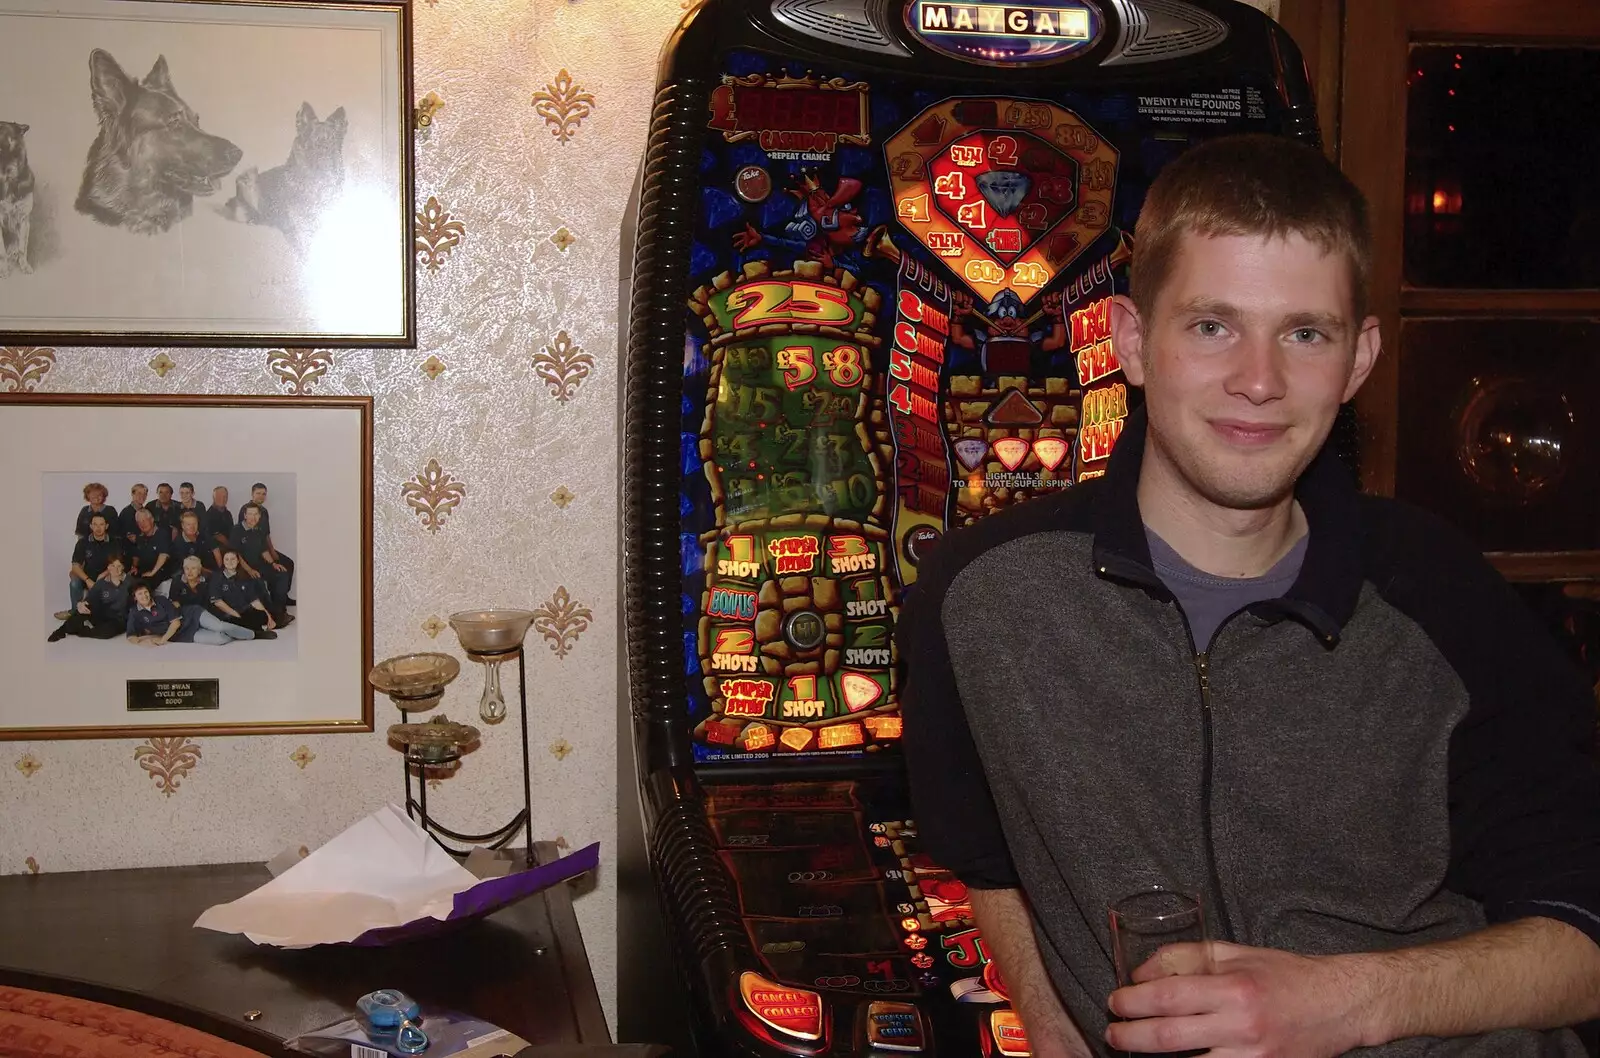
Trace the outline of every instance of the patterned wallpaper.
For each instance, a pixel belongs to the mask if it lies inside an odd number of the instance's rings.
[[[415,351],[0,348],[0,390],[374,395],[376,411],[374,486],[374,657],[421,650],[461,651],[442,618],[459,609],[500,603],[541,612],[527,641],[536,836],[604,845],[598,888],[576,902],[597,982],[613,1024],[616,956],[614,884],[616,679],[616,321],[618,230],[643,143],[659,47],[682,12],[678,0],[634,0],[622,6],[590,0],[414,0],[419,344]],[[377,734],[0,743],[0,872],[53,871],[266,859],[288,846],[317,843],[402,793],[399,761],[381,731],[400,716],[378,695]],[[430,791],[430,805],[455,830],[489,830],[515,811],[520,768],[516,725],[491,726],[460,772]],[[463,659],[463,673],[446,698],[445,712],[474,719],[483,671]]]

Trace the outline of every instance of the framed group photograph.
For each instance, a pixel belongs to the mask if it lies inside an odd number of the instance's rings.
[[[205,734],[372,731],[371,542],[372,401],[370,397],[239,397],[88,394],[0,394],[0,479],[8,492],[7,517],[0,520],[0,552],[13,556],[21,575],[0,615],[0,639],[7,643],[6,680],[26,692],[0,695],[0,740]]]
[[[283,0],[0,0],[0,344],[415,346],[409,0],[302,2]]]

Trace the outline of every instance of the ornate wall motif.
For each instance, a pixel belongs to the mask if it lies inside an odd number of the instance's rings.
[[[445,263],[453,249],[460,244],[466,233],[465,225],[459,220],[451,219],[451,214],[444,209],[436,197],[430,195],[424,206],[416,215],[415,249],[417,260],[435,273]]]
[[[134,757],[142,768],[155,780],[156,788],[170,798],[182,786],[181,779],[189,774],[200,763],[201,751],[199,745],[181,737],[152,737],[134,750]]]
[[[32,347],[0,347],[0,392],[31,392],[55,364],[55,349]]]
[[[447,515],[461,503],[467,491],[467,486],[443,470],[436,459],[430,459],[425,468],[412,479],[401,486],[401,493],[408,505],[416,510],[427,530],[436,533],[442,528]]]
[[[533,94],[532,100],[535,111],[550,127],[551,132],[561,144],[565,145],[577,131],[582,122],[591,114],[596,104],[595,96],[580,88],[573,80],[567,69],[562,68],[555,80]]]
[[[532,362],[536,375],[546,382],[552,396],[561,403],[567,403],[594,368],[594,359],[573,342],[569,334],[562,329],[552,341],[533,357]]]
[[[317,380],[323,376],[332,365],[334,357],[333,350],[317,349],[275,349],[267,351],[266,358],[267,368],[272,375],[281,380],[286,391],[291,394],[302,395],[309,393]]]
[[[588,628],[593,615],[590,609],[571,599],[565,586],[559,586],[550,599],[534,610],[533,630],[551,643],[551,649],[559,659],[564,659],[576,644],[578,639]]]

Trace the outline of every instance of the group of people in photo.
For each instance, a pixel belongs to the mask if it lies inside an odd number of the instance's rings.
[[[69,581],[68,608],[54,614],[61,623],[48,637],[52,643],[69,636],[106,640],[122,636],[141,646],[153,647],[173,642],[225,645],[236,641],[276,638],[278,630],[292,623],[294,562],[273,545],[266,485],[257,481],[235,519],[227,486],[214,487],[209,506],[196,500],[193,483],[183,481],[175,498],[171,483],[158,483],[153,501],[146,483],[133,484],[129,503],[119,511],[109,503],[109,490],[97,481],[83,487],[84,505],[77,515]]]

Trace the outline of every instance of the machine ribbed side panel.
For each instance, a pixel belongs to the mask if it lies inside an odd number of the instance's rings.
[[[624,562],[631,707],[635,716],[657,716],[686,701],[683,671],[679,521],[681,391],[690,254],[699,200],[697,174],[709,89],[706,83],[687,80],[663,86],[656,95],[644,165],[634,264],[624,412]]]
[[[668,906],[678,910],[675,917],[684,949],[705,960],[720,950],[730,949],[753,958],[753,952],[740,915],[734,886],[716,853],[714,838],[700,804],[681,801],[662,814],[651,835],[652,852]]]

